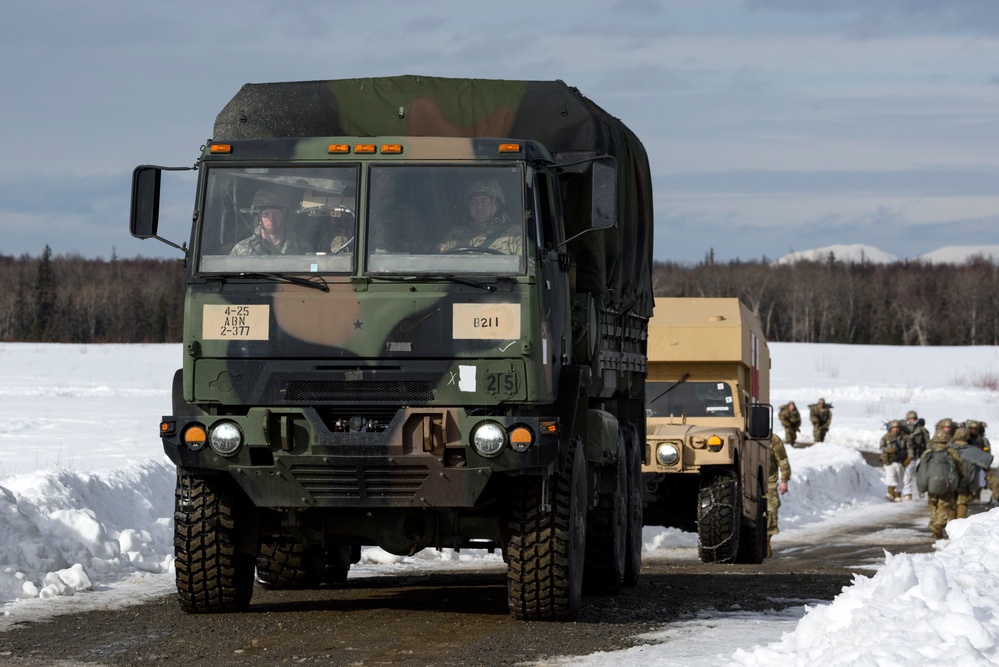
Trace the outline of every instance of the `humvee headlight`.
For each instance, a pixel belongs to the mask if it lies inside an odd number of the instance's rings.
[[[668,443],[660,444],[656,451],[656,457],[659,464],[669,466],[675,464],[679,459],[679,451],[675,445]]]
[[[205,430],[200,424],[193,424],[185,429],[183,436],[183,440],[190,450],[196,452],[202,450],[205,446],[207,439],[207,435]]]
[[[222,422],[212,427],[209,437],[209,443],[212,449],[221,456],[229,456],[235,453],[242,444],[242,434],[237,425],[231,422]]]
[[[483,456],[490,457],[498,455],[501,451],[505,443],[506,438],[504,430],[497,422],[483,422],[476,426],[472,434],[472,443],[477,452]]]

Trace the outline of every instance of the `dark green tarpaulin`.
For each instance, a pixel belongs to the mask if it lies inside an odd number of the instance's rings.
[[[518,81],[407,76],[282,83],[245,84],[216,118],[214,140],[223,141],[251,138],[283,138],[329,136],[412,136],[491,137],[534,140],[546,146],[561,164],[592,156],[611,155],[618,161],[618,227],[591,233],[570,244],[570,251],[577,263],[577,289],[595,294],[605,305],[647,317],[652,315],[651,259],[653,222],[651,179],[646,151],[636,136],[622,123],[562,81]],[[566,221],[568,237],[590,225],[568,202]]]

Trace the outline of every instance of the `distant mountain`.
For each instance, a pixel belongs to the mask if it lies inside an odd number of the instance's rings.
[[[790,264],[800,261],[826,261],[831,253],[839,262],[850,263],[856,263],[867,262],[881,264],[885,264],[899,261],[899,258],[872,246],[861,244],[851,245],[833,245],[811,250],[790,253],[776,260],[775,264]]]
[[[831,253],[839,262],[850,263],[866,262],[878,264],[885,264],[906,260],[872,246],[861,244],[833,245],[810,250],[790,253],[776,260],[774,264],[789,264],[801,261],[826,261]],[[999,263],[999,245],[987,246],[945,246],[912,259],[932,264],[963,264],[976,257],[982,257],[995,263]]]

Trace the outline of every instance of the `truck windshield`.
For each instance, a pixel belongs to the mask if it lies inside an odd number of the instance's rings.
[[[206,273],[346,273],[352,272],[357,226],[356,216],[358,169],[356,165],[321,167],[212,168],[207,175],[204,210],[197,249],[199,271]]]
[[[374,165],[369,173],[367,232],[366,242],[367,254],[366,268],[369,274],[520,274],[525,271],[523,173],[521,167],[499,166],[412,165]]]
[[[678,384],[674,382],[646,382],[646,412],[648,417],[662,417],[686,415],[690,417],[727,417],[734,416],[734,403],[730,385],[723,382],[697,382],[689,381]]]

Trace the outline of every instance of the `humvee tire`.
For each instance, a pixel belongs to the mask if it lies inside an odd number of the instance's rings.
[[[578,613],[581,600],[586,531],[586,490],[585,463],[580,442],[575,442],[569,453],[565,471],[554,474],[547,481],[549,506],[545,506],[542,479],[525,480],[521,488],[513,490],[509,539],[506,549],[508,568],[508,602],[511,615],[518,620],[566,621],[574,619]]]
[[[700,560],[705,563],[732,563],[736,558],[739,542],[741,507],[738,480],[731,472],[727,471],[708,476],[702,482],[698,497],[698,552]]]
[[[611,493],[601,493],[598,505],[588,510],[586,525],[587,532],[583,587],[584,593],[617,594],[621,589],[625,576],[628,530],[627,504],[629,500],[628,485],[628,465],[627,454],[623,438],[619,431],[617,458],[615,465],[603,466],[599,473],[613,478],[615,490]]]
[[[175,496],[175,528],[174,535],[176,582],[178,596],[182,609],[189,613],[217,613],[245,611],[249,606],[254,584],[254,557],[237,550],[238,521],[232,499],[220,489],[216,489],[214,479],[178,474]]]

